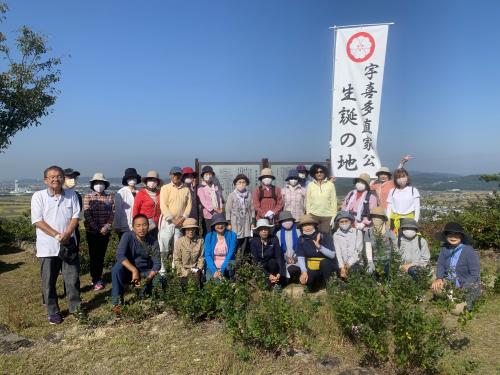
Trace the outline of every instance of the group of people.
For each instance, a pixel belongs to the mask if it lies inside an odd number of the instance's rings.
[[[323,285],[335,274],[346,281],[353,272],[379,273],[390,265],[392,255],[397,252],[401,260],[401,270],[416,278],[419,270],[428,266],[430,257],[428,244],[419,232],[420,196],[403,165],[407,159],[403,159],[393,175],[387,167],[380,168],[374,183],[365,172],[353,180],[353,190],[347,194],[338,211],[334,177],[330,177],[326,165],[314,164],[308,170],[302,164],[290,171],[282,189],[274,184],[275,177],[271,168],[263,168],[258,179],[259,183],[252,192],[249,178],[243,174],[236,175],[233,181],[234,188],[225,200],[212,167],[204,166],[198,175],[191,167],[171,167],[168,182],[164,184],[157,171],[150,171],[142,178],[134,168],[127,168],[122,179],[122,187],[115,195],[108,191],[110,183],[102,173],[95,173],[89,183],[91,191],[82,198],[75,188],[80,173],[74,170],[51,166],[44,171],[44,179],[47,189],[34,193],[32,200],[32,221],[37,231],[37,255],[40,259],[43,296],[51,324],[62,323],[55,286],[60,271],[63,276],[71,314],[80,306],[79,258],[73,255],[79,250],[78,223],[82,209],[90,260],[90,273],[94,290],[104,289],[103,263],[110,236],[114,230],[120,238],[112,273],[112,295],[113,311],[120,312],[124,290],[131,284],[138,286],[145,280],[146,293],[170,265],[185,285],[191,277],[200,285],[207,280],[233,279],[238,263],[248,258],[264,271],[270,287],[279,288],[289,283],[298,283],[313,288]],[[479,284],[479,260],[464,229],[451,222],[439,235],[443,243],[432,288],[437,294],[448,281],[459,287],[471,287]]]

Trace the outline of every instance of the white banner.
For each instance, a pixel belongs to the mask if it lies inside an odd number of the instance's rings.
[[[388,31],[388,25],[371,26],[336,29],[334,60],[334,73],[331,153],[332,171],[336,177],[357,177],[361,173],[367,173],[374,178],[376,172],[380,167],[380,162],[376,147],[377,143],[386,47]]]

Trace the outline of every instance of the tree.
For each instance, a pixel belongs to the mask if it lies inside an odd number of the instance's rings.
[[[40,119],[50,113],[49,108],[56,102],[56,96],[59,92],[54,85],[60,80],[60,72],[58,68],[61,62],[60,58],[46,56],[50,50],[47,44],[45,37],[31,30],[26,26],[22,26],[19,30],[15,42],[15,53],[6,45],[7,37],[0,31],[0,54],[8,64],[8,70],[0,73],[0,152],[4,152],[11,142],[11,138],[19,131],[31,126],[37,126],[41,124]],[[5,21],[5,15],[8,10],[7,4],[0,2],[0,22]]]
[[[496,173],[498,174],[490,174],[482,175],[478,178],[481,180],[487,182],[499,182],[499,185],[498,185],[500,188],[500,173]]]

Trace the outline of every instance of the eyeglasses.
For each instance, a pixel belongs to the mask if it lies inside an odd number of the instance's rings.
[[[323,174],[326,173],[322,170],[318,170],[314,173],[317,174]]]
[[[58,175],[56,176],[47,176],[46,179],[49,180],[62,180],[60,181],[64,180],[64,176]]]

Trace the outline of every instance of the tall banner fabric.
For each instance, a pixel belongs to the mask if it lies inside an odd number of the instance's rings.
[[[331,156],[332,170],[336,177],[356,177],[361,173],[367,173],[374,177],[376,172],[380,167],[380,162],[377,150],[377,137],[378,131],[387,38],[388,32],[388,24],[362,27],[342,28],[336,29],[334,60],[334,70],[332,124]]]

